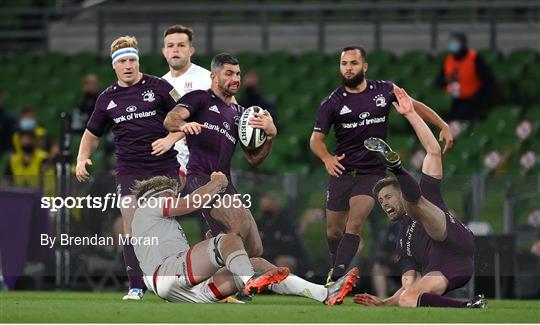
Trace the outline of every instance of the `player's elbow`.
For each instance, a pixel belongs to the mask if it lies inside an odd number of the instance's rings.
[[[434,141],[428,145],[425,149],[427,154],[440,157],[442,153],[441,147],[437,141]]]

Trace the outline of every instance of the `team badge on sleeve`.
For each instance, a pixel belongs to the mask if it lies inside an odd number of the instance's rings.
[[[177,90],[173,88],[169,93],[169,95],[174,99],[172,100],[178,101],[181,97],[181,95],[176,91]]]

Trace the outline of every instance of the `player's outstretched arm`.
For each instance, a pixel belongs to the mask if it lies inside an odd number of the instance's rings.
[[[335,156],[330,154],[324,141],[326,136],[324,133],[315,131],[313,131],[310,140],[310,148],[315,155],[323,162],[328,173],[332,176],[337,177],[341,175],[346,168],[339,162],[345,158],[345,153],[340,156]]]
[[[397,103],[393,103],[394,106],[399,113],[406,117],[409,122],[413,127],[422,145],[426,151],[426,156],[423,163],[422,170],[423,173],[438,179],[442,179],[442,158],[440,145],[427,125],[415,110],[411,99],[403,88],[395,88],[394,92],[398,101]]]
[[[258,128],[264,131],[267,137],[267,141],[258,149],[254,151],[246,150],[248,149],[243,148],[244,155],[250,164],[254,166],[257,166],[263,162],[270,153],[272,148],[273,142],[277,134],[277,129],[273,121],[271,114],[265,109],[262,114],[260,113],[254,113],[254,117],[250,121],[250,125],[254,128]]]
[[[90,175],[86,168],[87,165],[93,165],[90,157],[96,150],[98,146],[99,142],[99,138],[91,133],[88,129],[85,129],[80,143],[79,150],[77,158],[76,171],[76,177],[79,182],[82,182],[88,180]]]
[[[171,200],[174,202],[172,207],[170,208],[167,216],[177,216],[184,215],[203,208],[206,200],[203,198],[210,197],[210,199],[228,186],[228,178],[221,172],[213,172],[210,177],[210,181],[187,196],[177,199]]]
[[[443,153],[444,154],[453,147],[453,142],[454,140],[452,134],[448,125],[436,112],[422,102],[412,99],[413,104],[416,111],[424,121],[426,121],[434,125],[440,129],[439,140],[445,142]]]

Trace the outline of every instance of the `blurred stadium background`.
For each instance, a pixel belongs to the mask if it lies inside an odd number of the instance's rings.
[[[43,148],[53,160],[48,172],[19,183],[5,171],[12,152],[18,150],[11,136],[2,136],[0,199],[2,203],[0,249],[5,282],[12,281],[9,289],[124,290],[126,284],[120,249],[116,247],[75,247],[53,251],[40,247],[38,237],[41,232],[68,232],[74,235],[111,235],[120,212],[74,209],[43,213],[39,208],[40,195],[102,195],[115,190],[111,172],[115,162],[109,139],[103,139],[93,158],[92,181],[81,185],[68,175],[83,132],[67,119],[77,120],[77,107],[84,98],[80,83],[86,74],[97,74],[102,89],[115,81],[108,54],[110,41],[125,34],[139,38],[142,72],[162,76],[168,68],[161,54],[163,28],[176,23],[194,28],[196,53],[192,61],[207,68],[214,53],[224,50],[238,55],[243,72],[255,71],[262,81],[262,94],[274,105],[279,134],[270,157],[257,170],[250,167],[238,151],[233,161],[238,190],[254,197],[253,215],[266,226],[267,251],[294,255],[298,273],[321,282],[328,269],[324,214],[326,171],[309,149],[309,138],[319,102],[340,84],[338,69],[339,50],[347,44],[363,44],[368,50],[368,78],[391,80],[447,118],[453,99],[435,83],[445,57],[449,32],[460,31],[467,33],[470,48],[477,49],[496,78],[487,114],[474,123],[464,121],[451,123],[455,136],[455,148],[445,156],[445,198],[457,215],[468,223],[478,236],[477,273],[464,295],[479,291],[496,298],[540,298],[540,55],[540,1],[347,1],[182,1],[147,1],[1,0],[0,5],[0,85],[3,95],[4,118],[17,130],[20,115],[33,111]],[[399,275],[392,267],[392,231],[381,211],[376,209],[364,229],[364,247],[356,258],[363,271],[362,289],[375,290],[371,274]],[[417,171],[423,154],[407,121],[394,114],[390,118],[389,143],[398,148],[407,166]],[[282,223],[266,222],[259,200],[267,196],[279,204]],[[182,222],[192,244],[202,238],[203,229],[195,216]],[[13,234],[22,245],[14,249]],[[11,205],[25,208],[14,213]],[[373,265],[380,264],[388,271],[382,271]],[[388,291],[396,284],[389,279]],[[15,219],[25,221],[13,226]]]

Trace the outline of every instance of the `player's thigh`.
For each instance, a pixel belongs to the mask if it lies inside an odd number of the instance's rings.
[[[442,241],[446,239],[447,233],[447,225],[445,212],[422,196],[415,204],[404,200],[405,204],[405,208],[408,214],[409,215],[420,222],[430,237],[437,241]]]
[[[207,279],[215,273],[221,267],[218,263],[216,256],[217,246],[217,236],[198,243],[189,249],[185,256],[185,261],[186,275],[189,281],[193,285],[199,283]]]
[[[263,255],[263,247],[262,242],[258,228],[256,223],[251,213],[248,209],[245,209],[245,213],[247,214],[249,221],[250,227],[244,242],[244,244],[246,251],[250,257],[257,257]]]
[[[222,203],[224,202],[221,197],[219,200],[220,203],[216,203],[213,208],[209,211],[211,218],[222,224],[228,233],[236,233],[245,238],[249,234],[251,227],[251,221],[253,218],[249,210],[243,207],[238,207],[224,206]]]
[[[335,211],[327,209],[326,212],[326,228],[327,236],[332,237],[341,237],[346,228],[348,215],[349,211],[348,210],[340,211]]]
[[[374,207],[375,201],[371,195],[360,194],[362,195],[357,195],[350,198],[350,206],[349,217],[347,223],[346,232],[351,233],[359,233],[362,226]]]

